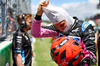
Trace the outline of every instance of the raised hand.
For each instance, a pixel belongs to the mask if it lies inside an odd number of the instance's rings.
[[[42,7],[47,7],[49,3],[49,0],[47,1],[40,2],[38,6],[37,15],[41,16],[43,13]]]

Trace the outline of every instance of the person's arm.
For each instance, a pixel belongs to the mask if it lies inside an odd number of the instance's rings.
[[[23,37],[23,33],[22,35],[19,31],[18,33],[14,34],[12,43],[13,55],[15,61],[13,62],[18,66],[23,66],[24,64],[23,60],[22,59],[21,52],[22,54],[23,43],[23,39],[22,41]]]
[[[81,36],[82,42],[81,46],[82,46],[84,52],[83,57],[81,61],[81,63],[85,63],[84,62],[87,64],[91,62],[91,64],[95,64],[96,62],[96,55],[95,42],[95,33],[94,35],[95,32],[92,26],[93,25],[91,25],[87,22],[84,21],[81,28],[82,31]]]
[[[58,31],[58,29],[53,25],[49,25],[51,26],[42,26],[42,28],[48,29],[56,31]],[[60,32],[60,31],[59,30],[59,32]]]
[[[83,41],[85,45],[84,46],[84,55],[83,59],[86,60],[87,60],[88,63],[89,59],[92,63],[93,64],[97,63],[96,62],[96,55],[95,42],[95,33],[94,35],[95,32],[92,26],[93,25],[91,25],[87,23],[83,23],[85,24],[81,26],[83,27],[82,30],[83,34],[82,41]]]
[[[48,1],[44,1],[39,3],[37,13],[37,15],[42,16],[43,12],[42,7],[47,7],[49,3],[49,0]]]
[[[38,8],[36,16],[32,23],[31,31],[31,35],[37,38],[46,37],[51,37],[59,35],[58,34],[57,32],[52,30],[41,28],[41,24],[42,20],[41,17],[43,13],[42,6],[46,6],[45,7],[49,4],[49,1],[42,1],[44,2],[40,2]]]
[[[22,58],[21,53],[15,53],[14,58],[15,56],[16,64],[18,66],[23,66],[22,62]]]
[[[45,37],[49,37],[58,36],[58,33],[55,31],[43,28],[41,28],[41,21],[43,20],[38,20],[34,19],[32,24],[31,31],[31,35],[37,38]]]

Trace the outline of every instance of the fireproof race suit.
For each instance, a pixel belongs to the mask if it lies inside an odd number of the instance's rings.
[[[61,32],[58,30],[52,25],[50,26],[40,27],[41,23],[41,21],[42,21],[40,16],[36,15],[35,20],[34,18],[31,31],[31,35],[38,38],[43,37],[51,37],[56,36],[60,33],[61,33],[67,36],[73,36],[80,37],[85,45],[83,45],[87,48],[83,51],[85,51],[85,53],[90,53],[89,57],[91,55],[92,58],[93,56],[96,60],[96,56],[95,43],[95,39],[94,30],[91,24],[85,21],[79,20],[75,17],[74,16],[75,21],[72,27],[71,26],[71,30],[70,28],[67,32]],[[83,57],[85,57],[89,56],[87,55],[85,56]]]

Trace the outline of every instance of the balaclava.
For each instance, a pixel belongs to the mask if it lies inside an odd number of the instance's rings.
[[[69,30],[74,23],[74,19],[70,16],[69,15],[67,12],[67,11],[60,7],[57,7],[49,5],[47,7],[43,7],[42,5],[42,8],[43,10],[46,15],[54,25],[57,24],[63,20],[65,20],[67,23],[67,27],[63,30],[64,32]]]

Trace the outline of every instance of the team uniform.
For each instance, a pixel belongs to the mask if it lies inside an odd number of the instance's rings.
[[[82,48],[86,48],[84,49],[84,53],[88,53],[90,55],[87,55],[92,57],[90,58],[95,58],[96,60],[96,56],[95,43],[95,37],[94,32],[95,32],[91,24],[87,22],[80,20],[78,20],[78,19],[74,17],[75,21],[71,28],[67,31],[65,32],[59,32],[61,31],[57,30],[58,29],[53,26],[54,25],[48,26],[46,26],[41,28],[41,24],[42,20],[41,21],[41,16],[36,15],[35,19],[33,21],[31,31],[31,35],[38,38],[43,37],[49,37],[58,36],[59,34],[60,33],[61,33],[66,36],[74,36],[79,37],[83,40],[82,41],[84,44]],[[83,57],[88,57],[86,56],[85,56]]]
[[[27,33],[25,31],[24,33],[24,29],[23,31],[20,27],[13,36],[13,42],[12,46],[13,56],[13,66],[16,66],[16,63],[14,55],[15,51],[17,53],[21,53],[23,66],[31,66],[32,60],[32,51],[31,42],[29,37]]]
[[[95,44],[95,35],[94,34],[95,32],[92,26],[92,25],[85,21],[79,20],[75,17],[73,18],[75,18],[75,22],[72,27],[72,28],[67,31],[69,32],[61,32],[58,30],[57,29],[57,28],[52,25],[50,26],[43,26],[43,28],[48,29],[54,30],[60,33],[61,33],[66,36],[74,36],[81,37],[81,38],[85,44],[85,45],[87,49],[88,50],[92,52],[96,55]]]

